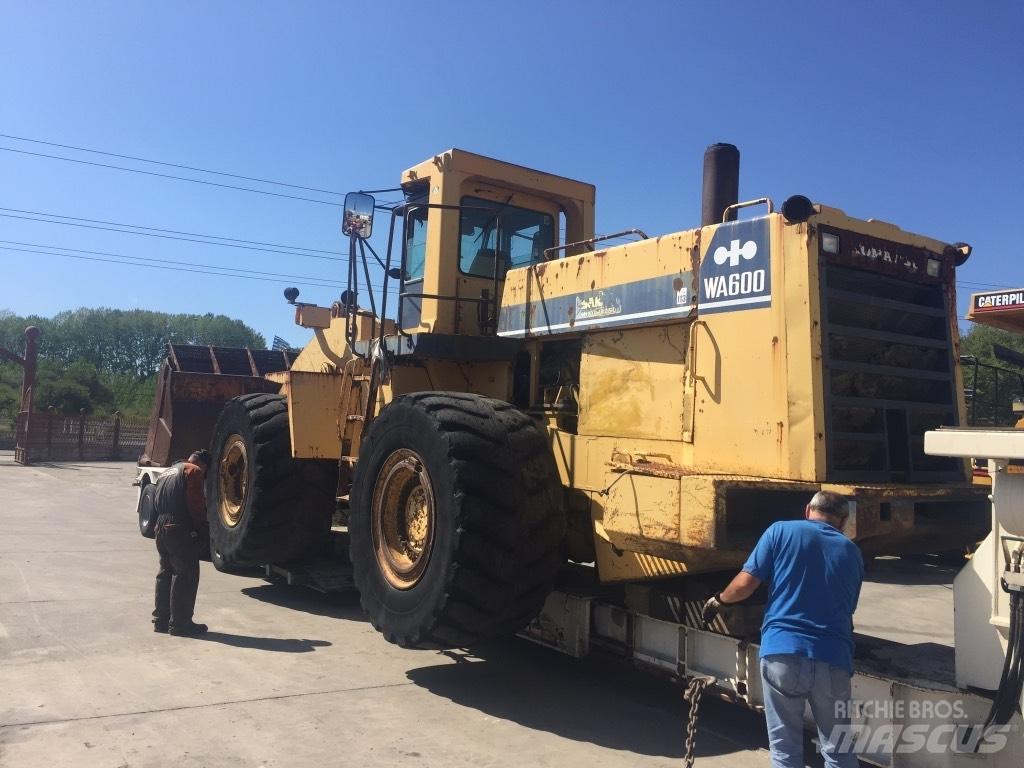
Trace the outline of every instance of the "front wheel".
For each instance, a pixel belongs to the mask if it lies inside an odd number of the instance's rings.
[[[361,446],[353,480],[349,530],[354,579],[370,621],[391,642],[410,647],[462,647],[518,631],[538,613],[553,586],[560,559],[558,547],[564,534],[563,492],[544,432],[527,416],[509,404],[472,394],[431,392],[402,396],[387,406],[373,422]]]
[[[211,558],[220,571],[255,564],[292,562],[318,552],[328,545],[334,507],[337,469],[335,462],[292,458],[287,402],[283,396],[268,394],[247,394],[229,401],[218,418],[211,443],[211,464],[206,477],[207,518],[210,526]]]

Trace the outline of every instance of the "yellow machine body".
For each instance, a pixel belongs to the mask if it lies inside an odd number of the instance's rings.
[[[595,250],[593,244],[593,186],[452,149],[406,171],[401,178],[407,198],[445,207],[407,208],[401,304],[395,326],[384,330],[383,345],[392,355],[376,386],[353,400],[345,370],[354,353],[380,354],[379,325],[363,313],[349,349],[344,311],[300,307],[296,320],[316,334],[288,372],[278,375],[289,400],[293,453],[297,458],[342,458],[347,422],[357,405],[375,413],[398,395],[427,390],[472,392],[511,402],[546,425],[568,500],[567,550],[576,561],[594,562],[603,581],[634,580],[728,569],[740,564],[762,531],[774,520],[799,517],[812,492],[825,488],[850,496],[855,511],[847,532],[870,552],[949,549],[985,534],[986,506],[963,461],[924,457],[921,436],[926,429],[964,423],[963,386],[957,361],[953,254],[950,245],[820,205],[805,220],[792,222],[770,210],[763,215]],[[547,214],[555,223],[553,244],[492,277],[464,272],[472,257],[506,261],[515,256],[481,248],[467,256],[470,229],[460,208],[482,201]]]

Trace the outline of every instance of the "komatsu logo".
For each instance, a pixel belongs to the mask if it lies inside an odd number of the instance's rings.
[[[716,264],[721,265],[728,261],[730,266],[734,268],[739,265],[741,257],[746,260],[751,260],[757,255],[757,245],[754,241],[749,240],[740,245],[741,240],[736,239],[732,239],[728,250],[724,246],[720,246],[715,250],[713,258]]]
[[[770,268],[770,238],[767,218],[725,223],[718,227],[710,243],[700,270],[700,293],[697,312],[704,313],[750,309],[771,305]]]

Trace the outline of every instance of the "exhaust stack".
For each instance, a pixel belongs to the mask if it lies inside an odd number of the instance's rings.
[[[704,155],[701,227],[721,223],[723,214],[726,208],[739,202],[738,194],[739,176],[739,150],[735,145],[724,143],[716,143],[707,148]],[[736,219],[736,212],[732,211],[729,217],[730,221]]]

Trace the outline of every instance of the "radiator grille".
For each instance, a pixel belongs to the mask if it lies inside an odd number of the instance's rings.
[[[940,426],[957,426],[956,390],[944,285],[940,282],[924,283],[890,277],[869,271],[833,264],[822,265],[822,310],[828,480],[843,482],[929,482],[962,480],[962,461],[955,459],[929,456],[923,453],[923,433]]]

